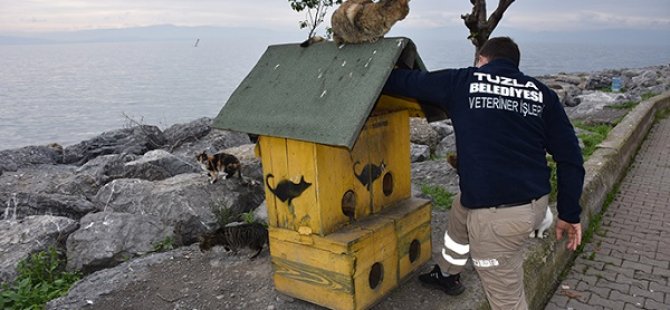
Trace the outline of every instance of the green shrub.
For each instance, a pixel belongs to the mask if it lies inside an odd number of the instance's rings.
[[[174,249],[174,239],[172,236],[168,236],[161,241],[160,241],[154,244],[153,245],[153,252],[165,252]]]
[[[240,217],[242,221],[242,222],[250,224],[257,222],[257,220],[255,216],[254,211],[250,211],[241,214]]]
[[[550,178],[551,190],[549,198],[550,202],[555,202],[557,199],[557,171],[556,164],[553,159],[549,156],[547,156],[547,162],[550,169],[551,170],[550,174]]]
[[[581,150],[585,160],[593,154],[597,147],[607,136],[613,127],[613,125],[607,124],[600,124],[590,125],[583,123],[579,122],[575,122],[574,126],[589,132],[587,133],[583,133],[578,135],[582,140],[584,144],[584,149]]]
[[[422,185],[421,188],[422,193],[431,198],[434,206],[439,210],[444,211],[450,209],[455,194],[452,193],[440,186],[434,185]]]
[[[212,212],[215,216],[218,223],[220,227],[223,227],[230,223],[238,221],[241,215],[235,213],[232,209],[227,207],[223,206],[221,202],[215,202],[210,205]]]
[[[585,161],[590,157],[596,149],[598,144],[600,144],[607,136],[613,127],[612,125],[606,124],[587,125],[587,124],[580,122],[575,122],[574,126],[588,132],[577,135],[584,142],[584,147],[581,151]],[[555,202],[557,198],[557,179],[556,164],[550,156],[547,156],[547,161],[548,165],[551,170],[550,181],[551,187],[550,198],[549,196],[550,202]]]
[[[609,108],[616,109],[628,110],[633,108],[634,107],[640,103],[637,101],[627,101],[620,104],[612,105],[608,106]]]
[[[3,284],[0,293],[0,309],[44,309],[46,302],[65,295],[73,284],[80,279],[80,275],[77,273],[64,272],[64,261],[58,258],[58,254],[55,248],[51,247],[46,251],[38,252],[31,255],[26,259],[20,262],[17,268],[18,276],[12,284]]]
[[[641,95],[642,102],[643,101],[647,100],[659,94],[651,92],[649,92],[647,93],[645,93]]]

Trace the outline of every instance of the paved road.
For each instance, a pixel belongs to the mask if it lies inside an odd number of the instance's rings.
[[[670,309],[670,128],[670,118],[666,118],[653,126],[623,181],[615,198],[603,216],[602,225],[584,251],[576,260],[573,267],[548,304],[546,309]]]

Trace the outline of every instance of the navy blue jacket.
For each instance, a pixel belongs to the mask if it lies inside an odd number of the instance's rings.
[[[546,153],[550,153],[557,164],[558,186],[557,206],[560,219],[570,223],[579,223],[581,208],[579,204],[585,174],[581,152],[575,132],[555,92],[534,78],[525,75],[511,62],[505,59],[496,59],[479,68],[474,67],[427,72],[397,69],[392,72],[384,88],[385,93],[412,98],[445,110],[452,120],[456,137],[456,141],[462,205],[467,208],[479,208],[530,201],[550,193],[550,169],[547,164]]]

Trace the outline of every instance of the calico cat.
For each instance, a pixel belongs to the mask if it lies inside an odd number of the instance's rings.
[[[384,36],[396,22],[405,18],[409,12],[408,0],[380,0],[376,3],[371,0],[347,0],[332,14],[331,23],[334,41],[338,45],[345,43],[356,43],[373,42]]]
[[[549,229],[549,228],[552,224],[553,220],[553,214],[551,210],[547,206],[547,212],[546,210],[545,216],[543,220],[539,226],[535,231],[531,232],[530,237],[533,238],[538,238],[542,239],[546,236],[544,236],[544,232]]]
[[[199,247],[202,252],[206,251],[217,245],[223,246],[227,251],[231,250],[235,252],[244,247],[257,251],[250,259],[256,258],[262,250],[264,245],[268,242],[268,230],[262,223],[244,223],[233,226],[224,226],[212,232],[206,233],[199,238],[200,243]]]
[[[369,192],[371,191],[371,187],[373,182],[380,177],[385,170],[386,166],[383,160],[382,160],[379,166],[371,164],[367,164],[362,170],[360,174],[356,174],[356,166],[361,163],[358,161],[356,161],[353,166],[354,174],[359,181],[366,187]]]
[[[207,171],[209,176],[211,177],[210,182],[212,184],[216,182],[218,178],[218,173],[223,172],[224,174],[224,179],[237,173],[238,177],[242,180],[241,171],[241,165],[239,160],[233,155],[221,152],[213,155],[209,155],[204,151],[195,158],[200,164],[203,170]]]
[[[271,174],[266,175],[266,184],[269,190],[278,198],[283,202],[287,202],[288,200],[288,205],[291,206],[292,199],[293,199],[301,195],[312,183],[307,183],[302,175],[299,183],[294,183],[289,180],[282,180],[278,183],[274,189],[270,186],[269,179],[275,177]]]

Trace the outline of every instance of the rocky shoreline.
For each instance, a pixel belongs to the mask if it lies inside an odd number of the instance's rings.
[[[257,217],[264,218],[264,187],[260,161],[253,155],[254,141],[246,134],[216,130],[211,127],[212,119],[202,118],[185,124],[178,124],[162,130],[155,126],[142,125],[110,131],[77,144],[64,147],[57,144],[0,150],[0,275],[0,283],[10,283],[17,277],[16,265],[31,254],[55,246],[66,258],[68,270],[81,272],[86,276],[74,286],[68,295],[48,303],[47,309],[80,308],[97,304],[116,290],[145,281],[150,281],[149,270],[169,261],[189,256],[199,236],[218,227],[220,215],[255,212]],[[591,73],[563,74],[538,77],[557,92],[571,119],[594,123],[614,123],[627,113],[626,105],[645,99],[649,94],[659,94],[670,89],[670,64],[646,68],[609,70]],[[414,195],[421,196],[421,185],[439,185],[454,193],[458,191],[458,174],[446,163],[445,156],[456,149],[453,129],[448,120],[429,124],[421,119],[411,119],[412,182]],[[244,179],[231,178],[211,184],[195,160],[195,155],[204,150],[213,153],[222,151],[236,155],[242,162]],[[219,259],[223,258],[232,269],[245,259],[215,251]],[[278,300],[259,299],[258,304],[245,304],[250,308],[268,308],[282,303]],[[613,77],[622,77],[622,92],[608,92]],[[255,261],[253,268],[262,269],[258,276],[265,278],[271,268]],[[215,305],[230,296],[224,294],[202,298],[214,298],[208,305]],[[158,253],[166,242],[175,249],[166,253]],[[239,281],[254,281],[241,277]],[[235,305],[233,297],[228,305]]]

